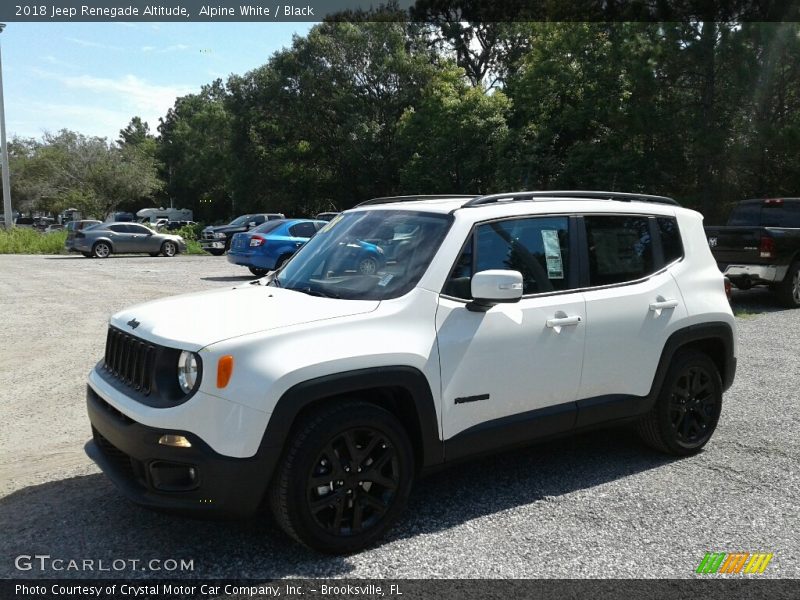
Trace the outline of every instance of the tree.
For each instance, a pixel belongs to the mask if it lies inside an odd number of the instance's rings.
[[[396,141],[398,122],[406,109],[416,104],[435,70],[425,52],[416,53],[411,25],[395,22],[370,22],[366,23],[324,23],[313,28],[306,38],[296,37],[291,48],[275,54],[266,65],[242,77],[232,77],[229,81],[229,105],[234,127],[233,150],[238,157],[235,180],[239,197],[247,197],[252,206],[273,207],[307,214],[332,204],[339,208],[346,208],[369,197],[394,193],[399,189],[399,168],[404,159],[399,156]]]
[[[423,97],[416,107],[407,109],[400,121],[398,145],[407,158],[401,169],[401,188],[408,193],[486,193],[493,190],[497,174],[498,155],[506,139],[508,132],[506,116],[511,104],[501,90],[487,96],[481,89],[470,86],[461,69],[451,66],[448,70],[440,72],[425,90]]]
[[[199,94],[191,94],[177,99],[174,105],[160,121],[158,129],[161,136],[156,155],[163,165],[162,170],[167,193],[177,206],[193,209],[199,218],[210,219],[225,218],[235,210],[231,181],[231,168],[235,161],[230,145],[231,125],[226,103],[227,92],[221,80],[217,79],[212,84],[203,86]]]
[[[40,141],[15,139],[12,143],[13,151],[13,179],[15,192],[22,201],[21,207],[27,210],[40,210],[58,212],[70,206],[80,209],[83,214],[101,218],[121,205],[129,205],[158,191],[161,185],[155,165],[140,154],[107,143],[104,138],[89,137],[67,130],[54,134],[46,133]]]

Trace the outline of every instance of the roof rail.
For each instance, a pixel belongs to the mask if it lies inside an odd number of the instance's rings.
[[[402,202],[441,199],[458,199],[471,200],[479,197],[472,194],[436,194],[434,195],[416,195],[394,196],[380,197],[367,200],[356,205],[356,207],[371,205],[397,203]]]
[[[644,194],[600,191],[565,191],[532,191],[492,194],[473,198],[464,204],[462,208],[476,207],[498,202],[515,201],[527,201],[555,199],[587,199],[610,200],[628,202],[636,201],[680,206],[678,202],[669,197]]]

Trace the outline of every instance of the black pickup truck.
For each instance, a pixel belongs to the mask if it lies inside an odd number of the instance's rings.
[[[203,229],[201,233],[199,243],[203,249],[213,255],[220,256],[229,249],[231,240],[234,234],[244,232],[263,224],[267,221],[286,218],[282,213],[264,213],[260,214],[253,214],[241,215],[226,225],[216,226],[209,226]]]
[[[757,285],[767,285],[774,291],[782,304],[795,308],[800,307],[800,198],[775,198],[746,200],[737,204],[731,214],[727,226],[705,226],[708,243],[720,269],[737,289],[748,289]]]

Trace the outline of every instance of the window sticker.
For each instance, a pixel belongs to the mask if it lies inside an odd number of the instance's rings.
[[[393,279],[394,275],[390,273],[385,273],[381,278],[378,283],[379,286],[384,287],[389,284],[392,279]]]
[[[564,279],[563,262],[557,230],[550,230],[546,229],[541,231],[546,262],[548,279]]]

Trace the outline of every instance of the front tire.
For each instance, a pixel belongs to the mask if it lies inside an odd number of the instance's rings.
[[[107,258],[111,254],[112,250],[110,244],[101,241],[94,244],[92,251],[92,256],[99,258]]]
[[[414,475],[413,453],[407,434],[397,419],[388,411],[367,402],[344,401],[316,411],[303,420],[290,438],[272,482],[269,494],[272,511],[279,525],[294,539],[317,551],[334,554],[348,554],[367,547],[377,541],[396,520],[406,506]]]
[[[178,250],[177,245],[173,242],[169,241],[165,241],[161,247],[161,254],[165,257],[173,257],[177,254]]]
[[[225,249],[206,249],[206,251],[210,254],[214,256],[221,256],[225,253]]]
[[[654,449],[677,456],[687,456],[697,453],[707,444],[714,432],[720,416],[722,401],[722,386],[720,374],[716,365],[707,354],[692,349],[676,352],[663,383],[654,407],[638,422],[638,431],[643,440]]]
[[[800,308],[800,260],[791,264],[782,282],[775,287],[775,291],[781,304],[790,308]]]

